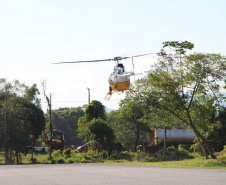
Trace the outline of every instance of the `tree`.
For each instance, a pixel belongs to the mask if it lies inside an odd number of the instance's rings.
[[[115,136],[112,128],[105,123],[107,122],[102,119],[98,118],[99,119],[93,119],[90,123],[89,127],[90,133],[90,139],[95,141],[96,145],[100,147],[97,148],[102,148],[102,149],[107,151],[109,155],[111,155],[113,151],[114,147],[114,142]]]
[[[7,120],[3,119],[0,119],[0,127],[7,127],[8,132],[7,133],[7,137],[4,132],[0,134],[5,136],[6,136],[9,149],[11,151],[15,151],[18,163],[18,153],[24,151],[27,145],[31,142],[30,137],[31,133],[35,138],[39,138],[38,137],[44,129],[45,125],[45,121],[44,114],[39,105],[37,99],[37,95],[39,92],[35,84],[30,88],[24,84],[18,83],[20,82],[16,80],[10,83],[5,79],[0,79],[0,113],[3,114],[7,109]],[[8,94],[7,96],[3,97],[3,92]],[[4,100],[7,98],[7,101]]]
[[[52,117],[52,105],[51,96],[51,92],[49,98],[46,93],[46,81],[44,81],[40,84],[42,84],[44,95],[46,99],[48,106],[49,110],[48,108],[49,116],[49,128],[50,134],[51,138],[50,136],[49,152],[49,160],[53,159],[52,158],[51,153],[52,155],[52,134],[53,136],[52,132],[53,128]]]
[[[226,111],[226,107],[222,107],[218,112],[214,118],[211,123],[213,123],[208,127],[208,131],[204,133],[209,141],[211,146],[215,152],[218,152],[223,150],[225,145],[226,145]]]
[[[175,55],[168,55],[162,50],[159,55],[160,57],[158,63],[148,72],[148,76],[138,81],[138,86],[143,100],[151,109],[154,108],[160,111],[163,110],[167,112],[184,124],[192,128],[200,143],[205,154],[206,152],[205,148],[207,148],[208,153],[213,158],[215,158],[211,147],[208,140],[201,132],[210,122],[211,117],[216,110],[220,105],[222,98],[221,90],[225,80],[225,71],[226,67],[225,62],[225,58],[219,54],[206,54],[198,53],[187,56],[182,56],[185,52],[186,49],[192,49],[195,45],[186,41],[182,43],[174,42],[169,42],[163,43],[164,47],[169,46],[177,49]]]
[[[78,125],[78,137],[85,141],[87,141],[89,140],[90,132],[89,127],[90,123],[93,119],[97,119],[99,118],[103,120],[106,120],[106,117],[105,106],[103,106],[101,102],[94,100],[90,103],[90,104],[86,106],[85,110],[85,114],[84,116],[79,118]]]
[[[108,117],[108,121],[110,125],[114,130],[118,141],[121,141],[124,146],[125,147],[129,148],[135,151],[137,150],[137,146],[143,141],[146,136],[150,131],[149,123],[146,121],[145,116],[144,107],[142,101],[137,97],[133,97],[126,96],[128,97],[121,101],[119,110],[114,112],[110,113]]]
[[[84,116],[84,112],[82,108],[80,107],[76,107],[78,108],[61,108],[52,111],[53,117],[54,128],[60,130],[64,132],[65,136],[65,145],[68,146],[73,145],[77,146],[81,145],[81,141],[78,137],[77,135],[78,123],[79,118]]]
[[[85,118],[87,122],[89,122],[93,119],[95,118],[96,119],[100,118],[104,120],[106,120],[106,117],[105,106],[103,106],[101,102],[94,100],[85,108]]]

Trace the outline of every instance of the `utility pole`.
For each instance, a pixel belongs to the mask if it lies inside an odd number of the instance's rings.
[[[50,92],[49,106],[49,110],[50,124],[50,144],[49,159],[53,158],[51,157],[52,149],[52,121],[51,106],[51,94]]]
[[[5,91],[5,163],[6,165],[9,164],[9,160],[8,153],[9,150],[8,145],[8,90],[6,86]]]
[[[165,125],[164,130],[164,145],[163,156],[163,160],[167,159],[166,158],[166,130],[167,132],[166,127]]]
[[[87,86],[88,92],[88,102],[90,105],[90,90]]]

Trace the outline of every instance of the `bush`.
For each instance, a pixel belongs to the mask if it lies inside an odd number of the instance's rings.
[[[56,160],[54,159],[52,159],[51,162],[51,164],[56,164]]]
[[[58,159],[57,163],[61,164],[66,162],[63,160],[65,159],[60,158],[62,159]]]
[[[177,149],[174,147],[169,147],[165,152],[165,160],[177,160],[190,159],[194,158],[194,154],[192,154],[187,150],[180,145],[179,145]],[[163,158],[163,151],[165,150],[159,150],[158,153],[155,154],[155,156],[158,160],[162,160]]]
[[[116,152],[122,152],[123,148],[122,144],[120,142],[116,142],[118,143],[115,143],[115,147],[114,148]]]
[[[32,154],[28,154],[27,153],[26,158],[31,159],[32,158]]]
[[[62,154],[61,150],[56,150],[52,153],[52,157],[55,158],[59,158],[63,155]]]
[[[32,164],[37,164],[38,162],[39,161],[35,158],[31,159],[31,161]]]
[[[179,145],[177,150],[172,151],[172,154],[171,152],[169,157],[172,161],[172,159],[175,160],[190,159],[194,158],[189,152],[180,145]]]
[[[148,153],[144,152],[141,152],[137,153],[134,157],[136,156],[136,160],[142,162],[155,162],[156,160],[156,158],[155,158]],[[134,159],[135,161],[135,158]]]
[[[111,160],[121,160],[119,159],[124,160],[132,161],[132,155],[127,151],[123,151],[125,152],[114,153],[108,158]]]
[[[69,158],[65,161],[68,163],[74,163],[75,161],[73,159]]]
[[[85,158],[85,155],[81,153],[72,153],[70,159],[71,159],[75,162],[77,163],[81,163],[81,160]]]
[[[63,153],[66,158],[70,157],[71,155],[71,150],[72,149],[68,148],[64,150]]]

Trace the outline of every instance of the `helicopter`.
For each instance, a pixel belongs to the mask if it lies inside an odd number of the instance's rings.
[[[104,99],[109,100],[114,92],[119,92],[130,91],[132,95],[137,96],[138,96],[137,92],[130,88],[130,76],[139,75],[134,73],[134,67],[133,58],[147,55],[156,54],[154,53],[147,53],[149,54],[145,54],[127,57],[120,57],[120,56],[109,59],[98,60],[80,61],[64,62],[60,62],[54,63],[52,64],[57,64],[76,63],[81,63],[98,62],[111,61],[115,61],[116,64],[113,71],[110,75],[108,79],[109,87],[109,91]],[[125,68],[121,60],[127,59],[131,57],[133,66],[133,71],[129,72],[126,72]]]

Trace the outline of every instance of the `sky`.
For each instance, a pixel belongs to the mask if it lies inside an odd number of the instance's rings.
[[[77,107],[88,103],[88,87],[90,90],[90,99],[99,101],[108,108],[117,109],[120,100],[124,98],[124,94],[114,93],[109,101],[103,100],[108,91],[108,79],[109,75],[113,70],[115,63],[111,61],[96,63],[66,64],[57,65],[51,63],[69,61],[92,60],[112,58],[116,56],[132,56],[142,54],[159,52],[162,47],[162,43],[166,41],[188,41],[194,43],[195,47],[191,52],[214,53],[219,53],[226,56],[225,42],[226,44],[226,0],[220,0],[139,0],[45,0],[0,0],[0,78],[6,78],[8,82],[18,80],[28,86],[37,85],[40,91],[40,96],[43,109],[46,113],[47,104],[44,97],[41,83],[46,80],[46,94],[52,94],[52,109],[57,109],[61,107]],[[150,68],[150,65],[157,61],[157,56],[154,54],[147,56],[141,57],[134,59],[135,68],[135,72],[143,74],[136,76],[136,79],[143,77]],[[127,71],[133,71],[131,58],[123,61]],[[132,76],[131,80],[133,83],[134,79]]]

